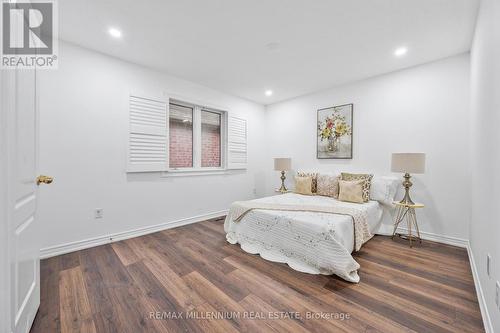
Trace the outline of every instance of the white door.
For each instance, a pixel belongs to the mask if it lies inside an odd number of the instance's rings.
[[[37,311],[40,301],[39,247],[34,228],[36,215],[37,193],[37,145],[38,137],[36,81],[36,70],[18,70],[15,75],[15,107],[14,122],[9,125],[15,131],[10,135],[14,141],[10,142],[10,163],[11,167],[8,179],[12,182],[9,187],[10,209],[9,237],[11,274],[11,320],[12,332],[28,332]]]
[[[35,228],[36,224],[37,192],[37,159],[38,138],[36,70],[10,70],[2,73],[2,109],[6,132],[3,138],[7,140],[5,168],[7,190],[5,202],[2,206],[6,208],[6,243],[2,244],[3,250],[7,250],[5,271],[7,276],[5,284],[7,288],[5,306],[7,311],[5,328],[6,332],[21,333],[28,332],[36,314],[40,301],[39,244],[37,240]]]
[[[3,70],[1,82],[2,101],[0,119],[2,123],[0,128],[3,132],[0,137],[5,143],[0,145],[0,152],[3,156],[0,171],[3,179],[0,183],[4,189],[0,191],[0,208],[5,211],[1,215],[2,226],[1,249],[3,253],[0,257],[2,276],[1,280],[2,296],[0,309],[3,313],[1,318],[2,322],[0,326],[1,332],[24,333],[29,332],[40,303],[40,277],[39,244],[36,233],[37,222],[36,218],[38,187],[37,179],[38,155],[38,129],[37,74],[35,70],[20,69],[16,70]],[[16,30],[11,30],[11,34],[21,34]],[[48,179],[44,179],[48,184],[52,181]]]

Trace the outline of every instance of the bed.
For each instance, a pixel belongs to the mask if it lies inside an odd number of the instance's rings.
[[[227,241],[232,244],[239,244],[244,251],[253,254],[258,254],[264,259],[275,262],[286,263],[295,270],[312,274],[336,275],[350,282],[359,282],[358,270],[360,266],[353,258],[351,254],[355,248],[355,234],[352,216],[311,211],[295,211],[260,209],[252,209],[243,216],[240,221],[236,221],[229,213],[226,218],[224,226]],[[292,193],[251,200],[257,203],[274,204],[328,206],[339,203],[335,198],[321,196],[309,196]],[[342,205],[362,212],[366,219],[371,234],[375,234],[380,225],[383,212],[381,205],[376,201],[370,201],[364,204],[348,203],[342,203]]]

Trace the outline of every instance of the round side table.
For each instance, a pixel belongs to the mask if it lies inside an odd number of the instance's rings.
[[[396,216],[394,223],[394,228],[393,233],[391,238],[393,239],[396,235],[404,239],[409,240],[410,247],[412,247],[412,242],[417,240],[422,244],[422,240],[420,236],[415,209],[424,208],[424,204],[419,203],[415,203],[411,204],[398,202],[393,202],[397,209]],[[396,233],[398,226],[405,220],[406,220],[408,232],[407,234]],[[416,231],[416,235],[412,234],[414,229]]]

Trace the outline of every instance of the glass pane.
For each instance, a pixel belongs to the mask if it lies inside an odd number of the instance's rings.
[[[202,146],[201,167],[221,167],[221,115],[218,113],[206,111],[202,110],[201,113],[201,142]]]
[[[188,168],[193,167],[193,108],[174,104],[170,104],[169,115],[169,168]]]

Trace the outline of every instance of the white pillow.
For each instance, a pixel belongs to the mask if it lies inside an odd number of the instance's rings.
[[[398,178],[389,176],[374,176],[372,180],[370,191],[370,200],[380,201],[380,203],[389,205],[392,204],[398,188],[398,185],[402,182]]]

